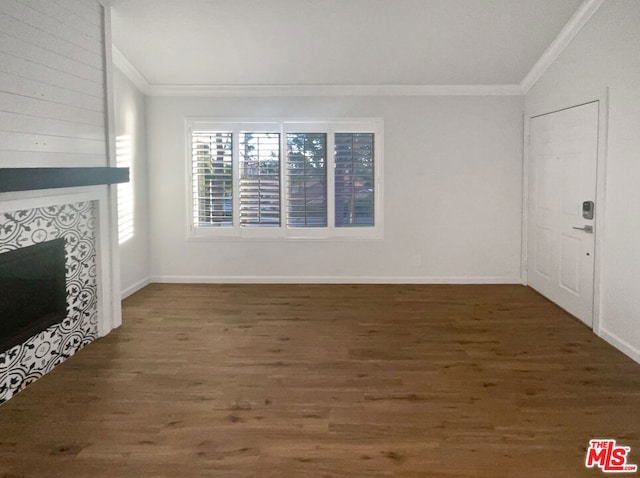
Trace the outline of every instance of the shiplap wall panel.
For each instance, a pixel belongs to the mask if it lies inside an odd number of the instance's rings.
[[[0,165],[7,168],[30,167],[100,167],[105,165],[105,154],[81,154],[65,152],[61,153],[46,151],[48,152],[28,151],[4,151],[0,150]]]
[[[106,125],[103,8],[97,0],[0,0],[0,167],[59,166],[101,166],[107,163],[107,146]]]
[[[104,126],[104,115],[91,111],[57,103],[50,102],[37,98],[32,98],[4,92],[0,91],[0,107],[3,111],[11,113],[16,113],[43,118],[62,119],[66,121],[77,122],[97,126]]]
[[[25,1],[24,3],[17,0],[2,0],[0,3],[0,11],[10,16],[27,24],[65,40],[77,46],[85,48],[97,54],[102,54],[102,40],[91,38],[68,25],[70,22],[62,22],[50,17],[31,7],[29,0]]]
[[[0,31],[0,48],[7,52],[16,51],[23,52],[21,57],[27,60],[54,68],[58,68],[99,84],[103,82],[104,74],[103,70],[83,63],[73,58],[73,51],[68,51],[63,53],[59,53],[39,47],[4,33]]]
[[[81,0],[48,0],[48,3],[57,8],[59,8],[63,11],[79,17],[88,22],[99,29],[102,28],[102,8],[98,2],[88,2]]]
[[[3,149],[10,151],[29,151],[52,152],[66,152],[74,154],[98,154],[103,150],[104,146],[103,142],[98,141],[37,134],[17,133],[0,131],[0,143]]]
[[[80,123],[61,120],[56,118],[43,118],[14,113],[2,112],[0,115],[0,131],[17,133],[40,134],[97,141],[104,141],[104,131],[102,127]]]
[[[2,84],[2,90],[6,93],[14,93],[18,95],[45,100],[51,102],[67,105],[99,113],[104,115],[104,102],[102,99],[76,92],[67,89],[28,79],[7,73],[0,72],[0,84]]]
[[[78,13],[82,12],[86,14],[96,14],[101,15],[102,9],[101,4],[97,1],[75,0],[50,0],[59,6],[66,8],[70,8],[74,11]]]
[[[42,30],[41,30],[5,14],[0,14],[0,31],[16,38],[44,49],[56,52],[67,51],[73,54],[74,59],[99,70],[103,70],[103,57],[99,54],[82,47],[76,45]]]
[[[29,79],[37,79],[53,86],[57,86],[98,98],[102,100],[104,88],[103,84],[90,81],[60,69],[56,69],[0,51],[0,71]]]
[[[100,44],[102,40],[101,19],[100,15],[96,13],[95,18],[91,19],[85,15],[79,16],[77,11],[70,6],[63,3],[57,4],[51,2],[51,0],[18,0],[23,4],[27,5],[31,8],[81,34],[88,39],[91,39]]]

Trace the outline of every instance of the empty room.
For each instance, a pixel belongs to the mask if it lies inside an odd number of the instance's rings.
[[[640,457],[640,182],[640,0],[0,0],[0,478],[256,477],[572,477],[637,474]]]

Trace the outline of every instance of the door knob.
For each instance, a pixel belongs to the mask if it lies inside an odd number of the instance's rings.
[[[572,228],[576,230],[580,230],[584,231],[588,233],[593,233],[593,226],[591,225],[586,225],[583,227],[574,227]]]

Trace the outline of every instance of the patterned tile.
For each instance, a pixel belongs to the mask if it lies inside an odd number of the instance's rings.
[[[59,238],[65,238],[67,307],[67,317],[60,323],[52,326],[32,337],[25,342],[0,354],[0,403],[4,402],[71,356],[79,349],[97,338],[96,218],[96,206],[94,202],[79,203],[32,209],[0,214],[0,253]]]

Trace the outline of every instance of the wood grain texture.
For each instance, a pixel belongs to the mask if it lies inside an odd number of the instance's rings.
[[[376,285],[185,285],[152,284],[124,301],[124,326],[93,343],[0,408],[0,477],[446,477],[561,477],[601,476],[601,472],[583,467],[589,438],[614,438],[631,448],[629,463],[640,463],[640,366],[595,336],[589,329],[533,291],[522,286]]]

